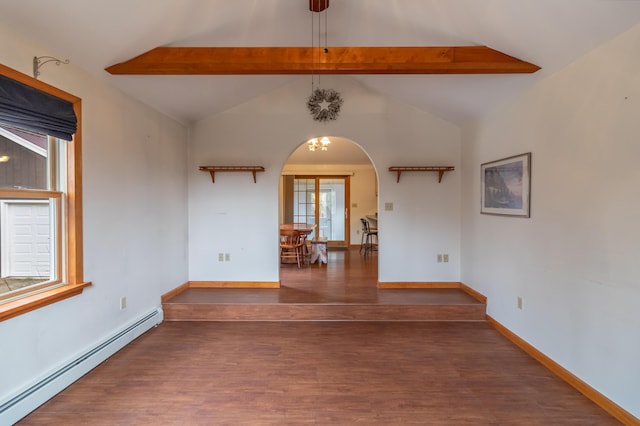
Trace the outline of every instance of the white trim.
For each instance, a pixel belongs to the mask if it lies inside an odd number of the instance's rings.
[[[0,136],[3,136],[24,147],[30,150],[35,153],[40,155],[46,158],[47,156],[47,150],[31,142],[24,139],[19,136],[12,133],[1,127],[0,128]]]
[[[75,357],[47,375],[27,386],[21,391],[0,402],[0,424],[14,424],[87,373],[145,332],[164,321],[162,307],[158,307],[147,314],[132,322],[98,344],[89,348],[79,356]]]
[[[7,247],[8,241],[7,235],[8,227],[7,220],[8,208],[7,204],[12,201],[0,200],[0,248]],[[0,250],[0,276],[2,276],[4,272],[8,267],[9,263],[8,250],[4,249],[5,250]]]
[[[49,205],[49,215],[50,219],[49,230],[51,241],[55,242],[55,222],[53,222],[52,211],[55,212],[55,206],[51,206],[50,199],[10,199],[8,200],[0,200],[0,247],[5,249],[0,251],[0,276],[5,277],[9,275],[10,267],[10,260],[9,256],[12,251],[8,248],[10,235],[9,228],[10,224],[8,214],[8,206],[11,204],[45,204]],[[49,277],[57,276],[54,272],[56,263],[54,250],[50,250],[50,270]]]

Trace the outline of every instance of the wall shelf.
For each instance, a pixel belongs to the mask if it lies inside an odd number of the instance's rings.
[[[418,167],[394,166],[393,167],[389,167],[389,171],[393,171],[397,173],[397,182],[399,182],[400,178],[402,172],[438,172],[438,182],[440,183],[445,172],[454,170],[454,166],[422,166]]]
[[[200,166],[198,170],[209,172],[211,176],[212,182],[215,183],[215,172],[251,172],[253,176],[254,183],[256,183],[256,172],[264,172],[265,168],[261,166]]]

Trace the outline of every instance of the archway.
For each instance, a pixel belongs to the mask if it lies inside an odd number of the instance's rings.
[[[378,197],[378,181],[377,172],[370,158],[360,145],[347,138],[332,136],[328,136],[330,143],[326,149],[310,149],[308,141],[302,142],[290,155],[284,163],[281,173],[279,197],[279,224],[300,223],[308,223],[314,225],[314,229],[309,235],[309,239],[326,238],[329,252],[343,251],[359,253],[358,249],[362,241],[362,231],[361,218],[368,217],[372,220],[377,219]],[[377,275],[377,253],[375,258]]]

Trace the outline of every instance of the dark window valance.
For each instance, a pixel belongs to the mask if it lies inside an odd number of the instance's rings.
[[[0,122],[19,128],[38,132],[53,136],[70,141],[77,128],[77,118],[74,112],[72,103],[19,82],[0,74]]]

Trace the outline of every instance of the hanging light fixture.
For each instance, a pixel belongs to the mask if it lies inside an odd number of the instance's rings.
[[[317,76],[318,87],[315,87],[315,81],[314,68],[316,60],[319,66],[322,61],[321,57],[321,52],[328,56],[329,52],[327,37],[328,32],[327,25],[327,9],[329,6],[329,0],[309,0],[309,6],[311,13],[311,59],[312,63],[311,80],[311,94],[307,99],[307,107],[314,120],[327,123],[338,118],[343,101],[339,93],[332,89],[320,89],[320,71]],[[317,49],[315,43],[314,16],[318,17]],[[324,17],[324,48],[321,49],[322,42],[321,31],[321,17]]]
[[[325,136],[319,139],[317,138],[313,138],[308,141],[307,142],[308,147],[309,151],[315,151],[319,149],[322,151],[327,151],[328,147],[331,142],[329,138]]]

